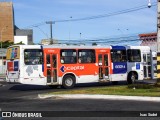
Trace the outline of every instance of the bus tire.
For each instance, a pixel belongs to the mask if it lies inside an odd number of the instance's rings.
[[[128,74],[127,81],[128,84],[133,84],[133,80],[134,81],[138,79],[137,73],[135,72],[131,72]]]
[[[75,77],[71,75],[65,75],[62,82],[62,86],[66,89],[70,89],[74,87],[75,85]]]
[[[132,84],[132,78],[131,80],[132,75],[130,73],[127,78],[127,84]]]

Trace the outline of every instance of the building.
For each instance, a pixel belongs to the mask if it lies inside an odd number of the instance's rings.
[[[15,29],[14,43],[18,43],[21,42],[27,45],[29,45],[33,44],[33,30],[31,29]]]
[[[42,45],[49,45],[51,42],[51,40],[49,39],[42,39],[41,42]],[[53,40],[53,44],[58,44],[58,40],[54,39]]]
[[[14,42],[14,15],[13,6],[12,2],[0,2],[0,31],[1,41],[7,41]]]
[[[153,51],[157,51],[157,33],[146,33],[144,34],[139,34],[139,39],[142,41],[140,45],[143,46],[150,46],[152,50]]]
[[[33,44],[33,30],[31,29],[20,29],[15,25],[14,20],[15,22],[14,18],[14,14],[13,3],[11,2],[0,2],[0,40],[3,41],[9,41],[11,42],[18,43],[19,41],[25,44]],[[26,39],[27,37],[27,41]]]
[[[147,33],[145,34],[139,34],[139,37],[141,41],[142,41],[140,45],[143,46],[150,46],[151,50],[152,50],[153,64],[154,68],[153,66],[154,72],[154,78],[157,78],[157,33]]]
[[[21,42],[27,45],[28,44],[33,44],[33,30],[29,29],[20,29],[15,25],[14,20],[15,22],[14,16],[14,12],[13,3],[11,2],[0,2],[0,42],[8,41],[10,42],[17,43]],[[5,63],[6,49],[4,49],[0,47],[0,74],[4,74],[5,72]]]

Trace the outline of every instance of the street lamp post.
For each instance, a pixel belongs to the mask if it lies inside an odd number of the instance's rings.
[[[1,53],[2,57],[1,55],[2,59],[2,67],[1,70],[3,74],[3,55],[2,48],[2,44],[3,40],[2,39],[2,35],[3,31],[7,29],[9,27],[7,26],[3,28],[2,28],[0,33],[1,39],[0,38],[1,42]]]
[[[80,33],[80,39],[81,41],[81,37],[82,33]]]

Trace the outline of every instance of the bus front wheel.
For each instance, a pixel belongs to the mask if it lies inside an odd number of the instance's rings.
[[[65,89],[70,89],[74,87],[75,85],[75,77],[71,75],[68,75],[64,76],[63,80],[62,85]]]

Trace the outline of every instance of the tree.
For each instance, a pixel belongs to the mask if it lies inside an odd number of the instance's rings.
[[[2,43],[2,48],[6,48],[14,44],[12,43],[14,42],[9,42],[8,40],[3,42]],[[0,42],[0,44],[1,44],[1,43]]]
[[[25,45],[22,41],[18,43],[14,44],[14,42],[10,42],[9,40],[2,42],[2,48],[6,48],[12,45]],[[0,44],[1,46],[1,41]]]
[[[91,46],[96,46],[98,44],[95,42],[91,44],[93,45]]]
[[[25,45],[22,41],[20,42],[13,45]]]

